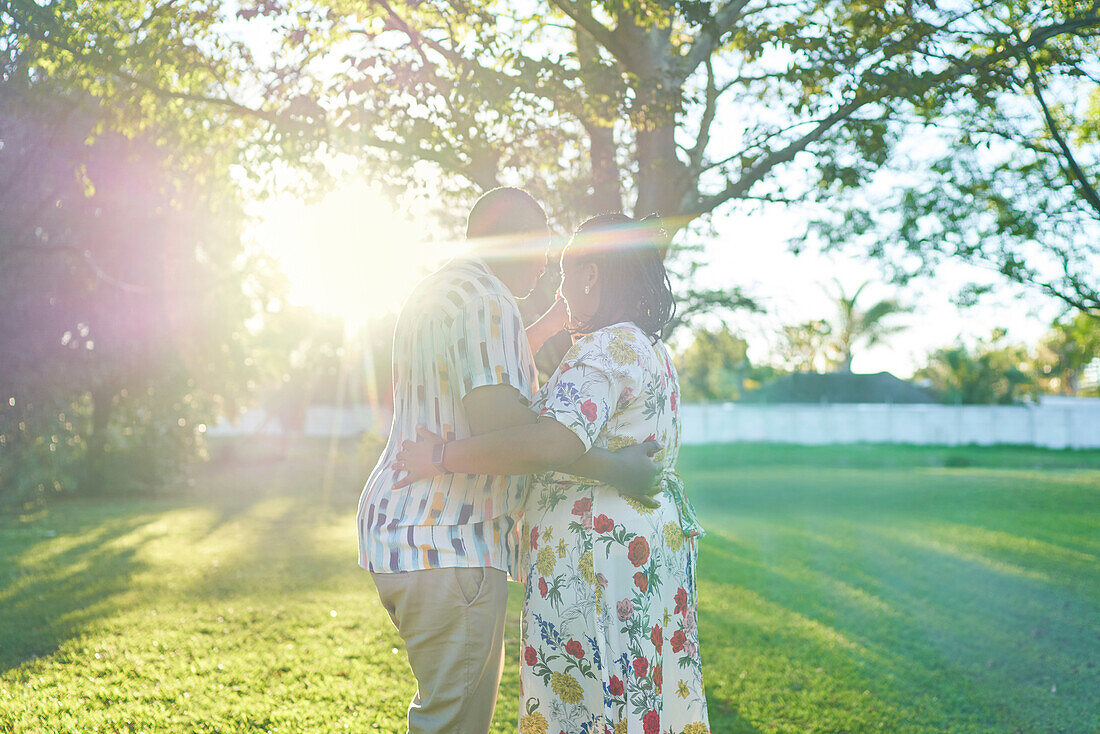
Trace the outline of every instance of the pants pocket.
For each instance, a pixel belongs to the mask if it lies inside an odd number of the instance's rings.
[[[462,598],[467,606],[472,605],[480,595],[485,584],[486,573],[484,568],[453,568],[457,588]]]

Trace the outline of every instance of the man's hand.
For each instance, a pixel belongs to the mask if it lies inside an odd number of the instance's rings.
[[[527,338],[533,353],[537,353],[549,339],[566,327],[568,316],[566,304],[559,294],[553,305],[537,320],[526,329]]]
[[[402,450],[396,454],[395,461],[391,463],[390,468],[405,473],[405,477],[393,485],[394,490],[401,489],[418,481],[432,478],[441,473],[432,462],[432,456],[435,445],[443,442],[442,437],[432,432],[423,426],[417,426],[417,441],[406,440],[402,442]]]
[[[613,484],[622,496],[632,499],[649,508],[659,508],[659,502],[653,498],[660,490],[657,481],[660,471],[651,458],[655,454],[662,449],[658,441],[646,441],[614,451],[614,456],[618,459],[616,471],[617,479]]]

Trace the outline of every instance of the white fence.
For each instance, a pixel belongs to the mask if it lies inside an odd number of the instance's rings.
[[[389,432],[392,416],[388,409],[380,408],[376,410],[363,406],[341,407],[320,405],[307,408],[302,430],[304,435],[314,437],[350,437],[360,435],[374,429],[383,435]],[[208,436],[279,435],[283,433],[283,427],[278,419],[268,415],[261,408],[244,412],[235,422],[222,421],[207,430]]]
[[[723,404],[682,406],[683,442],[687,444],[748,442],[753,441],[804,444],[856,443],[861,442],[940,445],[966,445],[1017,444],[1056,448],[1100,448],[1100,399],[1080,399],[1071,401],[1052,401],[1030,406],[976,406],[852,404],[811,405],[795,404],[769,405]]]
[[[852,404],[814,405],[792,404],[775,405],[719,404],[682,406],[683,442],[687,444],[748,442],[752,441],[803,444],[855,443],[862,442],[943,445],[1021,444],[1055,448],[1100,448],[1100,399],[1049,400],[1033,407]],[[357,407],[312,406],[307,413],[303,432],[308,436],[355,436],[375,428],[381,434],[388,432],[391,419],[389,411]],[[268,419],[261,410],[245,412],[233,426],[225,422],[210,428],[209,435],[279,434],[283,430],[276,419]]]

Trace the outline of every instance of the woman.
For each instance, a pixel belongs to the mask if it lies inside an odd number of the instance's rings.
[[[660,337],[675,309],[659,246],[663,235],[656,223],[608,213],[582,223],[562,255],[561,296],[565,299],[575,343],[535,400],[531,424],[444,444],[431,433],[406,445],[395,466],[409,471],[408,482],[442,471],[487,474],[538,473],[569,465],[594,446],[613,450],[656,438],[665,447],[653,457],[659,464],[661,489],[652,508],[622,496],[608,485],[558,472],[538,474],[527,505],[525,532],[530,554],[522,619],[523,653],[519,731],[523,734],[567,732],[700,734],[709,731],[698,646],[695,575],[697,539],[702,533],[674,469],[680,444],[679,389],[673,363]]]

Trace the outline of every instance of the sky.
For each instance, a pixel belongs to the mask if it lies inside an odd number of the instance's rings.
[[[805,230],[808,214],[802,210],[777,208],[760,214],[719,214],[714,221],[717,236],[705,244],[705,266],[700,272],[701,285],[708,287],[741,286],[765,306],[763,316],[736,315],[729,320],[731,327],[749,342],[749,359],[765,362],[782,326],[817,319],[831,320],[837,309],[830,292],[835,278],[849,294],[866,281],[870,283],[861,295],[859,303],[870,304],[882,298],[894,298],[914,309],[912,313],[897,317],[895,322],[907,328],[884,344],[855,352],[852,369],[857,372],[888,371],[905,378],[925,364],[927,355],[938,348],[988,337],[994,328],[1007,328],[1010,341],[1033,344],[1044,334],[1062,309],[1047,297],[1007,284],[983,299],[977,306],[962,310],[952,304],[949,296],[971,276],[988,277],[965,265],[953,264],[941,268],[934,282],[922,281],[902,289],[885,284],[881,272],[874,263],[841,254],[819,254],[808,250],[796,256],[789,251],[787,241]]]

